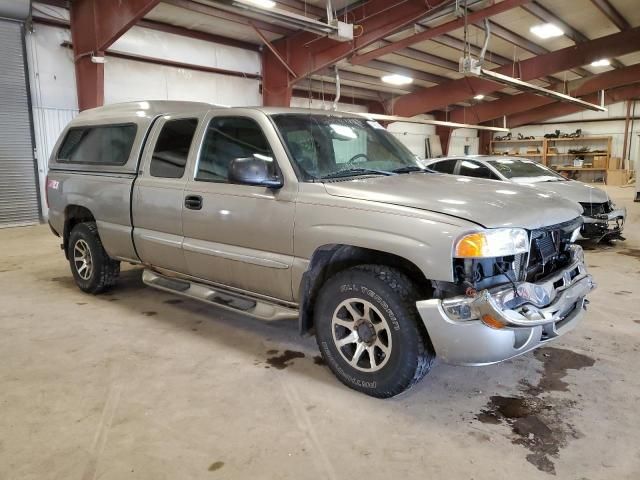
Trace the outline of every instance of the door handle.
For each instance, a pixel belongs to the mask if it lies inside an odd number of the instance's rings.
[[[196,210],[201,210],[203,204],[202,197],[198,195],[189,195],[185,197],[185,199],[184,204],[187,209]]]

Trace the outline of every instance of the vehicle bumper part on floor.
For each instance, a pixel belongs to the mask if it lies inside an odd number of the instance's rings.
[[[583,215],[583,225],[581,229],[580,234],[583,239],[595,239],[602,240],[608,238],[615,238],[621,236],[626,218],[626,208],[619,208],[607,213],[591,216]]]
[[[462,296],[445,299],[433,299],[416,302],[417,308],[428,332],[438,358],[447,363],[462,365],[483,365],[495,363],[520,355],[560,336],[572,329],[580,321],[587,304],[586,296],[596,285],[586,270],[582,248],[576,245],[572,245],[571,264],[536,283],[519,282],[514,285],[508,284],[482,291],[471,297]]]

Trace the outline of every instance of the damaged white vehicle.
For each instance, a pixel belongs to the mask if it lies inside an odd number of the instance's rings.
[[[580,204],[583,209],[583,225],[580,232],[582,239],[592,239],[599,241],[624,240],[622,233],[626,217],[626,208],[617,208],[604,190],[579,181],[567,179],[553,170],[537,162],[526,159],[504,156],[471,156],[431,159],[424,162],[428,168],[437,172],[471,177],[497,180],[534,186],[539,189],[554,193]]]

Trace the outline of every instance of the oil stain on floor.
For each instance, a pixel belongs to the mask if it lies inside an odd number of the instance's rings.
[[[580,438],[580,433],[567,420],[567,411],[575,407],[576,402],[572,400],[554,398],[548,393],[568,391],[568,383],[563,380],[569,370],[577,370],[595,365],[592,358],[565,349],[555,348],[541,348],[534,352],[535,357],[543,363],[542,376],[535,386],[525,381],[520,383],[524,395],[510,397],[492,396],[485,408],[475,417],[481,422],[491,424],[507,424],[512,430],[512,443],[527,448],[530,452],[525,458],[541,471],[556,475],[553,459],[558,457],[560,450],[566,446],[571,439]]]
[[[640,260],[640,249],[625,249],[627,250],[622,250],[617,252],[618,254],[633,257]]]
[[[224,462],[220,461],[216,461],[209,466],[208,471],[212,471],[210,472],[216,471],[220,469],[224,466]]]
[[[305,354],[301,352],[297,351],[289,350],[284,350],[282,354],[278,355],[278,350],[270,350],[266,353],[272,357],[267,358],[266,362],[269,366],[277,369],[282,370],[286,368],[292,364],[292,360],[299,358],[304,358]]]

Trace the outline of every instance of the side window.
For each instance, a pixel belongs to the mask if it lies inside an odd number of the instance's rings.
[[[249,158],[253,157],[264,160],[270,165],[270,173],[275,177],[277,170],[273,154],[266,138],[260,127],[254,120],[244,117],[219,117],[211,120],[206,132],[201,152],[196,175],[196,180],[223,183],[228,182],[228,168],[231,161],[238,158]]]
[[[155,145],[150,166],[150,175],[154,177],[169,178],[181,178],[184,173],[190,148],[198,123],[197,119],[178,119],[167,121],[162,128]]]
[[[473,161],[466,160],[462,160],[460,164],[459,175],[471,177],[481,178],[488,179],[498,179],[489,168],[477,162]]]
[[[448,160],[444,160],[433,164],[428,166],[428,168],[440,173],[453,174],[457,161],[456,159],[450,159]]]
[[[61,163],[78,163],[102,165],[124,165],[128,160],[135,139],[137,128],[134,124],[76,127],[69,129],[63,142],[57,154],[57,161]]]

